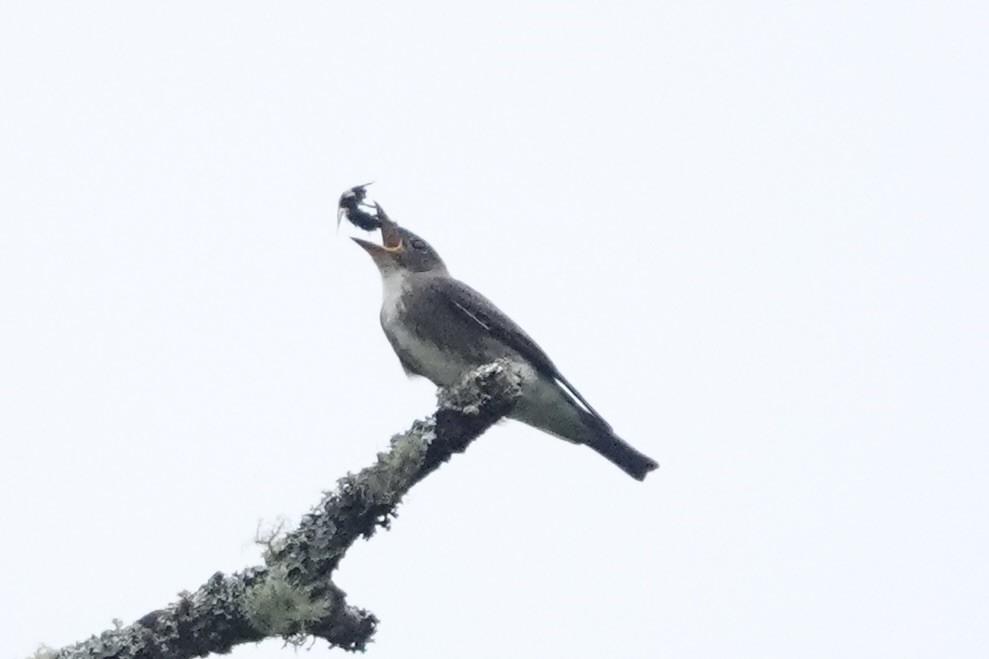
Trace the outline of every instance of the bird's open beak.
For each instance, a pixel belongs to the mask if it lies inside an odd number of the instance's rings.
[[[359,245],[375,259],[387,256],[395,255],[403,250],[400,238],[398,243],[392,246],[384,246],[358,238],[352,237],[351,239]]]
[[[369,241],[354,237],[351,238],[366,251],[376,260],[386,256],[394,256],[403,251],[404,247],[401,235],[398,229],[398,225],[392,221],[381,210],[379,218],[381,221],[381,232],[383,245],[378,245]]]

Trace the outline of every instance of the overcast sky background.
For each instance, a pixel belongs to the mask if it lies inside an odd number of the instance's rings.
[[[335,203],[343,188],[376,179],[371,191],[395,219],[432,241],[451,269],[520,322],[619,433],[663,465],[642,484],[597,456],[510,421],[497,427],[408,495],[392,530],[354,546],[334,579],[382,620],[368,657],[989,657],[989,349],[989,134],[989,5],[982,3],[502,2],[422,2],[5,2],[0,5],[0,504],[0,657],[23,657],[42,643],[60,647],[163,606],[219,570],[234,571],[259,561],[252,539],[259,520],[297,519],[345,472],[367,466],[392,435],[434,409],[433,386],[406,378],[379,328],[380,279],[368,256],[335,230]],[[235,659],[294,656],[274,641],[234,650]]]

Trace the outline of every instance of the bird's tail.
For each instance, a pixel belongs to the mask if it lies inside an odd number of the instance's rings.
[[[620,468],[630,476],[640,481],[644,480],[647,474],[659,466],[657,462],[634,448],[612,432],[600,432],[588,444],[592,449]]]
[[[565,386],[561,387],[555,380],[532,373],[524,383],[523,394],[510,413],[511,417],[575,444],[585,444],[637,480],[644,480],[647,474],[659,466],[654,460],[635,449],[616,435],[609,424],[586,403],[573,387],[558,377]]]

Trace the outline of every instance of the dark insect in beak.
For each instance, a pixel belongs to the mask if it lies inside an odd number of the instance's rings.
[[[343,218],[359,228],[369,232],[381,227],[381,221],[377,215],[370,212],[370,207],[363,202],[367,195],[366,187],[371,183],[356,186],[346,191],[341,195],[338,205],[338,228]]]

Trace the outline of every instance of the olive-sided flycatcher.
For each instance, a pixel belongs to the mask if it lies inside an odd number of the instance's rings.
[[[574,443],[587,445],[636,479],[641,480],[659,464],[623,441],[560,372],[543,350],[512,320],[478,292],[451,276],[439,255],[425,240],[379,213],[383,246],[357,238],[353,239],[370,254],[381,274],[383,282],[383,301],[380,317],[382,327],[407,374],[426,377],[438,386],[447,387],[457,384],[466,372],[500,358],[506,358],[519,365],[522,382],[520,399],[508,416]]]

